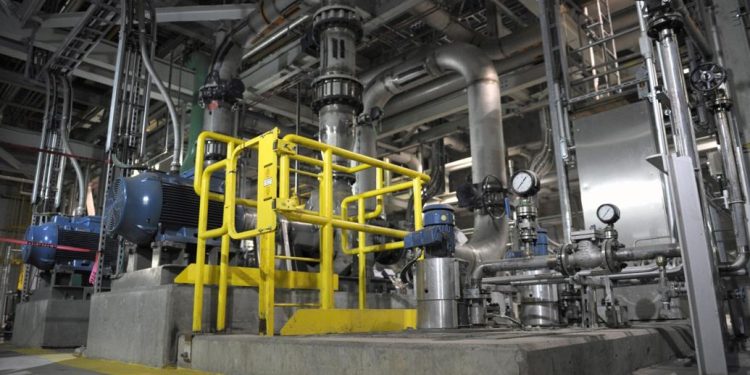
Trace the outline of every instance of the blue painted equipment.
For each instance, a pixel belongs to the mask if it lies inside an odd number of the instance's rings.
[[[110,236],[118,235],[139,246],[148,246],[154,241],[170,241],[186,243],[196,243],[199,211],[199,197],[194,192],[192,178],[155,172],[145,172],[136,176],[117,179],[113,188],[114,193],[109,199],[105,216],[109,223],[108,228]],[[221,227],[223,219],[223,204],[219,202],[209,201],[208,228]]]
[[[411,249],[420,247],[425,249],[425,254],[434,257],[449,257],[453,255],[455,251],[455,217],[453,207],[443,204],[433,204],[423,208],[424,228],[420,230],[410,233],[404,238],[404,249]]]
[[[24,262],[32,265],[41,270],[52,270],[56,264],[64,264],[72,266],[75,270],[84,271],[90,271],[96,256],[99,245],[101,218],[97,216],[71,217],[56,215],[49,221],[43,224],[28,226],[24,240],[35,243],[22,246],[22,257]],[[57,249],[56,246],[68,246],[90,250],[90,252],[68,251]]]

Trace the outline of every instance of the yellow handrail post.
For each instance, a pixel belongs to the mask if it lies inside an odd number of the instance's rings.
[[[419,230],[423,228],[422,205],[423,205],[422,198],[422,181],[419,179],[413,179],[413,194],[414,216],[414,229],[415,231]]]
[[[229,234],[225,234],[221,237],[220,264],[219,273],[220,273],[218,289],[217,308],[217,320],[216,327],[218,332],[224,331],[226,327],[226,312],[228,284],[229,260],[229,253],[231,240]]]
[[[333,294],[333,265],[334,247],[333,240],[334,230],[332,221],[333,217],[333,153],[331,149],[323,151],[323,176],[320,185],[319,201],[320,214],[326,221],[321,230],[320,235],[321,242],[320,257],[321,261],[320,266],[320,305],[322,309],[330,309],[334,308]]]
[[[217,317],[216,328],[219,333],[226,329],[226,307],[228,287],[229,257],[231,239],[228,230],[221,238],[220,256],[219,263],[219,276],[217,306]],[[235,204],[234,199],[236,195],[236,182],[237,158],[234,152],[235,147],[233,143],[227,143],[227,153],[228,161],[225,167],[225,186],[224,213],[223,222],[228,223],[223,226],[234,225]],[[227,199],[227,197],[232,197],[232,199]]]
[[[275,241],[276,215],[274,204],[278,194],[278,156],[273,148],[278,138],[278,128],[273,131],[266,133],[262,136],[258,145],[259,164],[258,177],[258,198],[257,215],[258,219],[257,226],[261,230],[260,239],[260,270],[261,276],[259,290],[259,307],[260,333],[269,336],[273,336],[275,332],[274,314],[275,292],[275,263],[276,245]]]
[[[366,245],[366,233],[363,231],[358,231],[358,266],[359,286],[358,295],[359,309],[363,311],[366,307],[366,256],[364,252]],[[359,224],[365,224],[365,212],[366,210],[364,198],[358,198],[358,220]]]
[[[202,318],[204,278],[203,274],[203,270],[205,262],[205,254],[206,240],[200,237],[197,239],[196,254],[196,263],[197,267],[196,278],[194,286],[193,314],[192,331],[196,333],[200,332],[202,329]],[[202,195],[200,200],[204,199]]]
[[[210,184],[209,181],[212,172],[221,166],[214,165],[205,169],[201,174],[199,178],[201,179],[200,188],[199,215],[198,236],[196,250],[196,262],[197,268],[196,281],[194,290],[193,313],[193,322],[192,324],[193,332],[200,332],[202,328],[203,293],[204,283],[204,277],[203,272],[205,263],[206,241],[206,237],[202,235],[207,232],[209,193]]]

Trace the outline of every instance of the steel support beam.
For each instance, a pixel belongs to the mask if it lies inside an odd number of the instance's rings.
[[[39,147],[41,134],[37,132],[19,128],[6,126],[0,126],[0,142],[6,143],[12,145],[17,145],[26,148],[31,148],[35,149]],[[72,154],[91,159],[100,159],[102,156],[102,148],[88,143],[74,140],[70,140]]]
[[[257,6],[254,4],[225,4],[223,5],[200,5],[156,8],[156,18],[158,23],[195,22],[240,20],[246,18],[256,10]],[[66,28],[75,26],[83,15],[83,12],[71,12],[51,15],[44,20],[41,25],[42,28]]]
[[[670,160],[670,180],[673,193],[682,257],[684,265],[693,334],[696,345],[696,356],[700,373],[704,375],[727,374],[727,367],[722,324],[722,299],[718,294],[720,290],[715,266],[716,262],[709,247],[704,224],[704,219],[691,157],[671,155]]]

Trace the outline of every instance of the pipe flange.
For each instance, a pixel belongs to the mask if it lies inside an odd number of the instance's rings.
[[[654,16],[649,21],[647,35],[653,39],[659,39],[659,35],[662,30],[671,29],[676,31],[682,29],[684,24],[682,14],[671,12],[669,13],[664,13]]]
[[[569,267],[569,256],[575,252],[576,245],[571,243],[565,245],[561,248],[560,253],[557,258],[557,268],[559,272],[565,276],[571,276],[576,273],[575,269]]]
[[[618,273],[623,269],[623,264],[617,261],[616,252],[620,248],[618,241],[615,239],[608,239],[604,241],[603,246],[605,257],[605,264],[607,269],[612,273]]]
[[[721,95],[714,99],[712,106],[711,106],[713,110],[727,111],[732,107],[733,103],[733,101],[725,96]]]
[[[328,28],[339,27],[345,28],[351,30],[355,36],[355,43],[359,42],[363,35],[362,20],[355,9],[347,6],[339,5],[333,5],[320,8],[315,14],[313,18],[313,33],[316,43],[320,44],[321,35],[324,30]]]
[[[518,206],[517,211],[517,216],[520,217],[527,217],[536,218],[537,216],[537,209],[534,205],[528,204],[524,204],[526,205],[522,205]]]
[[[311,105],[314,112],[318,113],[323,106],[331,104],[342,104],[349,105],[355,108],[357,114],[363,110],[363,105],[361,99],[363,88],[362,84],[357,80],[349,76],[339,75],[327,75],[318,78],[313,82],[314,90],[314,99]]]

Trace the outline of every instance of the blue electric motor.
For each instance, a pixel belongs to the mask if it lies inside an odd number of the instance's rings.
[[[448,257],[453,256],[455,249],[455,217],[453,208],[445,204],[433,204],[423,207],[424,228],[420,230],[410,233],[404,238],[405,249],[410,249],[421,247],[425,249],[426,254],[432,257]]]
[[[113,188],[114,194],[109,198],[105,215],[108,225],[109,234],[113,236],[118,235],[139,246],[148,246],[152,241],[167,240],[185,243],[196,243],[200,197],[193,191],[193,178],[154,172],[145,172],[136,176],[117,179]],[[215,228],[221,226],[223,219],[223,204],[219,202],[209,201],[208,228]]]
[[[97,216],[71,217],[56,215],[49,221],[43,224],[29,226],[25,235],[25,240],[36,244],[27,244],[22,246],[22,257],[24,262],[34,266],[41,270],[52,270],[56,264],[67,264],[77,270],[90,271],[99,245],[101,218]],[[60,245],[86,249],[91,252],[68,251],[57,249]]]

